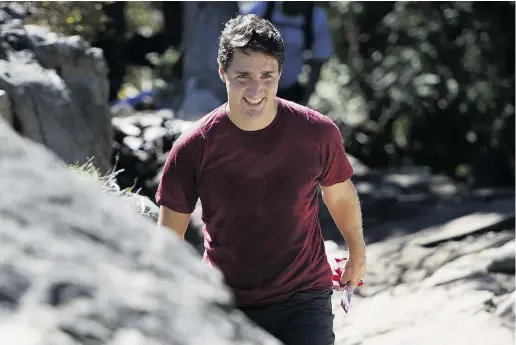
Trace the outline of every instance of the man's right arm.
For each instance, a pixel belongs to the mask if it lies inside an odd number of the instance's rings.
[[[197,174],[196,161],[198,147],[194,137],[184,135],[176,140],[167,158],[156,194],[156,201],[160,208],[158,220],[158,225],[169,228],[183,239],[187,229],[191,214],[194,210],[198,199],[196,178]]]
[[[179,235],[180,238],[184,240],[184,236],[186,232],[190,218],[191,214],[180,213],[172,210],[165,206],[160,206],[160,209],[158,221],[158,225],[169,228],[170,229]]]

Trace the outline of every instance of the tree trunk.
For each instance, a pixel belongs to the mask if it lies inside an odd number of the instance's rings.
[[[238,2],[205,2],[193,1],[184,3],[184,27],[183,31],[184,53],[184,60],[183,75],[185,95],[182,107],[179,113],[180,118],[186,120],[197,120],[224,102],[226,94],[225,86],[218,76],[218,68],[217,57],[219,37],[225,23],[231,18],[238,14]]]

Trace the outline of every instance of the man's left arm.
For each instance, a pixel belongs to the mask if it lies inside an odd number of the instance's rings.
[[[304,104],[307,104],[310,97],[315,90],[316,85],[319,80],[322,68],[329,59],[333,53],[333,44],[328,19],[326,13],[322,8],[315,6],[313,16],[313,36],[314,38],[311,51],[311,57],[307,64],[309,65],[310,69],[304,95]]]
[[[362,225],[362,216],[358,194],[351,180],[353,170],[345,151],[340,130],[328,117],[322,126],[321,140],[322,160],[323,164],[321,174],[318,181],[322,190],[322,197],[335,223],[347,244],[349,255],[344,272],[341,278],[341,283],[345,284],[349,282],[354,289],[365,274],[366,248],[364,240]]]
[[[340,281],[344,284],[349,281],[352,287],[356,287],[363,277],[365,272],[366,250],[363,233],[361,209],[357,192],[351,180],[349,179],[344,182],[339,183],[329,186],[322,186],[322,194],[323,200],[329,211],[335,223],[343,237],[347,245],[349,253],[348,263],[346,265],[346,269]]]

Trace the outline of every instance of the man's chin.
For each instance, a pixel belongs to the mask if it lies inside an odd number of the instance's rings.
[[[261,116],[265,113],[266,105],[265,103],[257,107],[251,106],[247,105],[249,104],[244,104],[243,111],[244,109],[244,114],[246,114],[246,116],[253,117],[257,117]]]
[[[263,115],[264,111],[263,109],[259,110],[247,110],[243,113],[248,117],[253,118],[255,118],[259,117]]]

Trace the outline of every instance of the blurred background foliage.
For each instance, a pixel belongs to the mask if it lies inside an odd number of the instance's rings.
[[[477,180],[494,178],[502,184],[514,184],[514,69],[515,65],[514,48],[514,2],[339,2],[317,2],[327,9],[333,33],[335,56],[326,66],[310,104],[340,124],[348,152],[372,167],[401,167],[407,165],[421,165],[429,167],[434,173],[444,173],[459,180],[467,181],[476,170]],[[163,32],[176,37],[181,37],[180,21],[170,18],[171,13],[177,15],[177,9],[163,7],[163,2],[125,2],[123,10],[126,17],[121,29],[107,20],[102,7],[114,2],[20,2],[31,14],[31,22],[48,26],[58,32],[83,35],[96,46],[101,35],[107,43],[138,34],[147,37]],[[178,59],[177,50],[169,47],[149,57],[149,66],[130,67],[123,71],[125,86],[130,85],[139,90],[161,83],[171,82],[171,70]],[[123,87],[119,96],[126,96]],[[110,41],[105,37],[115,37]]]
[[[514,162],[514,2],[330,2],[325,4],[331,20],[336,48],[336,57],[328,67],[320,84],[316,106],[343,124],[348,150],[358,156],[368,165],[379,166],[412,164],[430,166],[434,171],[442,172],[460,179],[466,178],[472,168],[480,169],[486,158],[494,164],[507,166]]]
[[[46,26],[57,32],[63,33],[69,35],[80,35],[89,41],[93,41],[98,33],[108,31],[111,29],[108,24],[108,18],[103,11],[103,7],[115,3],[112,1],[90,1],[86,2],[76,1],[42,1],[40,2],[19,2],[30,14],[29,23]],[[127,4],[125,11],[128,33],[141,30],[145,31],[158,32],[161,28],[163,24],[161,14],[154,2],[150,2],[132,1]]]

